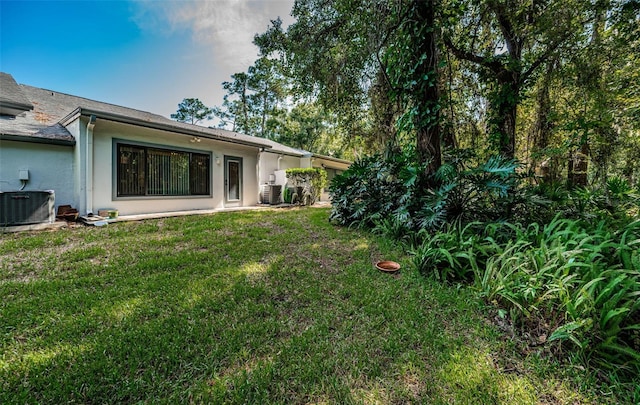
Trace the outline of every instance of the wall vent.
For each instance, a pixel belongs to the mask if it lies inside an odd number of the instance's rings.
[[[46,191],[22,191],[0,192],[0,227],[44,223],[53,223],[55,219],[54,207],[55,203],[55,194],[51,189]]]

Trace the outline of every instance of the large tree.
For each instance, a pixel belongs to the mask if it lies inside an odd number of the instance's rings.
[[[576,0],[451,0],[443,10],[443,15],[451,24],[444,25],[443,40],[447,47],[456,57],[468,61],[477,66],[488,85],[490,135],[497,150],[507,157],[514,157],[516,152],[517,109],[522,97],[523,89],[541,66],[561,52],[564,46],[574,46],[589,19],[587,11],[590,3]]]
[[[274,138],[273,128],[277,126],[280,119],[283,114],[283,104],[287,94],[285,80],[280,71],[279,61],[262,56],[245,72],[236,73],[231,76],[232,81],[222,82],[223,87],[226,92],[222,106],[214,108],[213,114],[219,118],[221,127],[231,127],[230,129],[250,135],[268,138]]]
[[[192,124],[196,124],[205,119],[210,119],[213,111],[212,109],[208,107],[197,98],[185,98],[180,104],[179,102],[177,113],[171,114],[171,118],[180,122],[184,122]]]
[[[438,74],[439,64],[438,38],[435,18],[436,0],[414,0],[406,3],[402,11],[403,15],[385,54],[386,66],[394,92],[402,99],[406,100],[405,127],[415,134],[416,145],[419,161],[425,165],[424,181],[441,166],[441,138],[440,113],[441,105]]]
[[[406,106],[405,124],[400,128],[413,133],[419,158],[427,167],[426,173],[435,171],[440,166],[439,102],[437,85],[438,63],[435,22],[436,0],[404,0],[393,2],[378,0],[297,0],[291,14],[298,20],[284,32],[278,19],[267,32],[257,37],[256,42],[265,54],[276,52],[282,57],[294,82],[295,91],[301,95],[313,95],[325,106],[345,121],[356,122],[366,115],[371,106],[369,98],[373,86],[378,84],[381,77],[387,81],[388,96],[393,95]]]
[[[220,127],[225,128],[230,125],[232,131],[236,131],[248,134],[250,133],[248,87],[248,74],[244,72],[240,72],[232,75],[232,81],[226,81],[222,83],[223,89],[227,91],[224,97],[222,106],[214,108],[213,114],[220,119]]]
[[[249,89],[253,92],[248,96],[249,105],[249,109],[252,113],[252,131],[254,135],[266,138],[274,138],[273,128],[277,125],[276,121],[283,115],[282,105],[286,96],[286,81],[280,71],[280,63],[277,59],[272,59],[263,56],[257,60],[248,70],[248,79]]]

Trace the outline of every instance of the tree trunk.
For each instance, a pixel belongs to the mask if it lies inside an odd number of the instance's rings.
[[[432,82],[422,86],[422,94],[418,94],[415,102],[419,107],[416,144],[420,162],[427,164],[424,175],[425,179],[438,170],[441,165],[441,150],[439,110],[439,93],[437,76],[438,66],[438,52],[436,40],[436,31],[430,27],[435,27],[435,0],[415,0],[416,19],[428,28],[423,41],[418,46],[419,48],[417,54],[426,56],[419,64],[416,70],[416,77],[421,78],[426,78]]]
[[[538,89],[536,99],[537,107],[534,125],[531,131],[531,139],[532,151],[529,156],[531,168],[540,176],[543,182],[548,182],[553,180],[552,175],[552,163],[548,160],[539,161],[539,154],[547,148],[553,126],[553,122],[550,120],[551,108],[550,91],[551,79],[556,61],[554,60],[548,62],[546,70]]]
[[[242,85],[242,91],[241,95],[242,109],[243,124],[241,130],[247,134],[252,135],[249,130],[249,124],[248,126],[249,118],[248,114],[247,97],[247,84],[245,80]]]
[[[441,81],[442,88],[446,89],[447,94],[448,116],[445,118],[446,122],[442,127],[442,144],[445,149],[454,150],[458,148],[456,137],[456,133],[454,125],[455,119],[455,115],[453,99],[452,95],[454,86],[453,83],[454,78],[453,77],[452,64],[449,50],[446,53],[446,63],[447,69],[446,74],[446,78]]]
[[[588,177],[587,179],[588,169],[589,145],[586,141],[581,144],[580,150],[575,152],[569,156],[568,169],[568,175],[567,173],[569,187],[577,187],[575,186],[586,187],[588,184]]]
[[[572,156],[571,152],[568,153],[567,166],[567,187],[571,189],[574,185],[573,180],[574,182],[574,160]]]
[[[588,165],[589,147],[588,143],[584,142],[581,146],[580,151],[576,153],[576,157],[574,165],[574,178],[573,183],[575,186],[579,186],[586,187],[588,183],[587,179],[588,169]]]
[[[368,150],[381,150],[386,147],[392,147],[397,145],[397,134],[396,125],[399,109],[399,101],[393,99],[391,95],[392,89],[385,75],[385,66],[380,66],[377,71],[375,81],[369,92],[369,97],[371,101],[371,108],[374,121],[371,136],[365,138],[365,143]]]
[[[266,138],[266,122],[268,103],[267,97],[268,97],[267,93],[268,89],[265,86],[262,104],[263,104],[261,120],[261,124],[260,135],[262,138]]]
[[[494,96],[492,106],[493,110],[492,115],[492,132],[496,135],[495,143],[500,153],[504,156],[512,159],[515,157],[516,139],[516,129],[517,109],[519,100],[520,84],[519,73],[509,71],[503,68],[497,76],[497,82],[498,90]]]
[[[585,91],[593,94],[597,104],[601,109],[606,103],[602,101],[606,98],[603,87],[602,68],[598,63],[598,52],[601,41],[600,32],[604,30],[605,14],[609,6],[608,1],[604,1],[596,11],[596,17],[592,29],[593,29],[589,45],[595,53],[592,58],[587,60],[586,66],[589,68],[586,71],[580,72],[583,76],[582,80]],[[575,153],[573,167],[573,173],[570,179],[570,185],[577,186],[587,186],[587,175],[589,167],[589,157],[591,152],[589,138],[589,131],[586,131],[580,144],[580,150]],[[610,151],[598,151],[596,146],[596,163],[604,172],[609,157]],[[600,135],[606,132],[605,121],[600,117],[597,121],[597,125],[593,130],[593,135]],[[606,175],[600,176],[603,183],[606,183]],[[606,144],[611,145],[611,139],[607,139]],[[597,110],[591,114],[597,113]]]

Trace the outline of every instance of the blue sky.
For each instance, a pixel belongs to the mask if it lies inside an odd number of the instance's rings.
[[[0,0],[0,70],[14,76],[16,82],[170,116],[183,98],[194,97],[211,106],[221,104],[224,92],[220,83],[230,79],[231,74],[246,70],[257,57],[257,49],[251,42],[254,35],[267,29],[271,19],[281,17],[286,24],[291,22],[290,13],[294,0],[182,0],[178,1],[138,0],[12,1]]]

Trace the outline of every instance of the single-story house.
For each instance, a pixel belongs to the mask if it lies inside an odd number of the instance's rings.
[[[77,208],[81,215],[97,214],[99,209],[113,209],[124,215],[193,210],[207,210],[258,205],[261,201],[261,189],[267,183],[283,185],[286,180],[283,174],[284,169],[299,167],[324,167],[329,178],[347,168],[351,162],[289,147],[270,140],[219,129],[177,122],[156,114],[17,83],[10,74],[0,72],[0,192],[38,190],[54,190],[56,206],[67,205]]]

